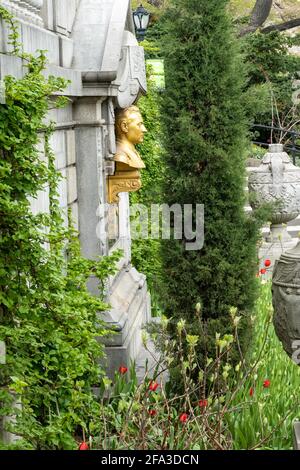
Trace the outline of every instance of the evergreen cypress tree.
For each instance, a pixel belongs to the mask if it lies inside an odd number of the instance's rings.
[[[207,320],[208,333],[214,338],[216,331],[223,333],[228,328],[230,307],[235,306],[245,320],[253,305],[256,297],[258,284],[255,275],[257,268],[256,244],[259,237],[259,227],[261,220],[245,213],[245,151],[247,144],[247,124],[242,103],[243,89],[245,82],[242,59],[226,8],[229,0],[172,0],[163,20],[165,32],[163,47],[165,63],[166,85],[162,109],[165,138],[167,173],[165,201],[171,204],[205,204],[205,236],[204,247],[199,251],[185,251],[186,240],[165,242],[163,254],[165,271],[166,311],[174,318],[185,318],[190,331],[197,334],[198,330],[195,321],[195,305],[201,301],[203,318]]]

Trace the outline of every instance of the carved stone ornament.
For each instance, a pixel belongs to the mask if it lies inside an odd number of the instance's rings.
[[[259,167],[252,168],[249,177],[248,185],[250,193],[255,193],[256,198],[255,201],[251,201],[251,205],[254,209],[265,203],[274,203],[279,202],[278,206],[274,209],[271,220],[272,224],[280,224],[285,223],[296,218],[300,212],[300,169],[292,164],[287,153],[283,151],[283,144],[270,144],[269,151],[265,154]]]
[[[273,320],[276,333],[283,345],[284,349],[291,358],[299,347],[300,343],[300,241],[297,246],[281,255],[280,259],[276,262],[273,274],[272,292],[273,298],[274,316]]]
[[[108,178],[108,199],[109,203],[119,203],[119,198],[118,194],[122,192],[132,192],[136,191],[140,189],[142,185],[141,183],[140,174],[138,170],[132,171],[125,171],[123,170],[115,172],[114,176]]]
[[[137,45],[136,37],[131,33],[125,30],[117,80],[116,81],[119,85],[117,100],[117,103],[120,108],[125,108],[130,106],[135,103],[141,93],[145,95],[147,88],[145,64],[144,51],[143,47]]]

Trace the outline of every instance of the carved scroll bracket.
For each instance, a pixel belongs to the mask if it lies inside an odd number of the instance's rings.
[[[140,172],[138,170],[134,170],[124,171],[124,169],[120,170],[117,164],[117,170],[113,176],[108,176],[108,183],[107,188],[108,192],[107,197],[109,203],[111,204],[119,202],[119,193],[124,192],[134,192],[140,189],[142,185],[141,182]],[[125,164],[121,166],[124,168]],[[129,168],[131,167],[125,165]]]

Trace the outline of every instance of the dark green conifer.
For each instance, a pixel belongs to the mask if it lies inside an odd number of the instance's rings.
[[[186,240],[172,241],[165,244],[163,254],[165,271],[166,311],[175,318],[185,318],[194,335],[198,332],[195,322],[195,305],[201,301],[203,318],[208,320],[208,329],[214,337],[215,331],[224,332],[229,325],[229,308],[235,306],[245,319],[255,302],[257,287],[256,273],[257,267],[257,255],[256,246],[259,235],[258,219],[245,213],[245,191],[246,179],[245,150],[247,146],[247,122],[242,103],[243,89],[245,85],[245,77],[241,55],[226,8],[228,0],[172,0],[164,18],[163,50],[165,62],[166,86],[162,109],[165,138],[167,177],[165,188],[165,202],[172,204],[205,204],[205,238],[203,248],[199,251],[185,251]]]

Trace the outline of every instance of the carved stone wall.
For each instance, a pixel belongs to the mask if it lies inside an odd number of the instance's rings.
[[[40,13],[43,6],[43,0],[2,0],[3,6],[8,9],[17,17],[31,24],[37,25],[43,28],[43,21]]]
[[[72,31],[76,13],[80,0],[44,0],[42,9],[41,14],[43,18],[45,27],[50,30],[60,34],[61,35],[68,37],[70,36]]]

